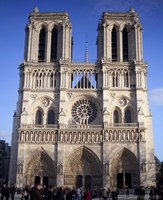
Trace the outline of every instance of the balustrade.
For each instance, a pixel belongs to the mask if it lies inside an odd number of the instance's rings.
[[[129,129],[124,129],[116,128],[102,130],[98,129],[94,130],[93,129],[88,131],[80,128],[77,130],[74,129],[68,130],[64,126],[64,129],[52,130],[42,130],[36,129],[32,130],[24,129],[19,129],[19,142],[34,143],[78,143],[82,144],[86,143],[91,144],[93,143],[98,144],[102,142],[130,142],[145,141],[145,131],[142,129],[133,128]]]

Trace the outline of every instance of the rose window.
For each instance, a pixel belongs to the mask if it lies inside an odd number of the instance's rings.
[[[97,115],[97,108],[96,106],[91,100],[87,99],[80,99],[82,100],[78,100],[73,106],[71,112],[73,120],[79,124],[89,124],[94,121]]]

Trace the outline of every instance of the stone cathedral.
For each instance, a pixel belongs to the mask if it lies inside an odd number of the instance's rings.
[[[19,66],[20,74],[17,108],[14,114],[12,138],[12,145],[9,177],[10,183],[14,183],[19,187],[35,184],[39,182],[45,185],[52,184],[56,186],[81,187],[88,189],[97,189],[102,187],[117,188],[122,188],[128,186],[131,188],[137,185],[155,185],[155,167],[152,122],[152,117],[149,110],[147,94],[147,64],[143,61],[142,38],[142,28],[137,14],[132,7],[128,12],[104,12],[97,26],[97,56],[95,64],[88,61],[88,53],[86,45],[86,51],[85,62],[75,63],[72,60],[72,27],[69,16],[67,12],[41,12],[36,8],[29,16],[29,21],[26,27],[26,32],[24,56],[24,62]]]

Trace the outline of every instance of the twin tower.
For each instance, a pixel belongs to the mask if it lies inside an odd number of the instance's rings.
[[[81,187],[85,189],[98,189],[102,187],[117,188],[122,188],[127,185],[132,188],[137,185],[155,185],[155,165],[153,143],[152,121],[148,106],[146,76],[147,72],[147,65],[143,62],[142,41],[142,28],[137,13],[131,8],[129,12],[123,13],[104,12],[101,19],[98,24],[97,47],[97,59],[95,63],[89,63],[86,55],[86,62],[80,63],[76,63],[72,62],[72,27],[70,22],[68,13],[64,12],[58,12],[42,13],[35,9],[29,16],[29,22],[26,27],[26,32],[24,62],[20,66],[20,78],[18,103],[13,122],[12,144],[9,179],[11,183],[15,183],[19,187],[35,184],[39,182],[47,186],[51,184],[56,186]]]

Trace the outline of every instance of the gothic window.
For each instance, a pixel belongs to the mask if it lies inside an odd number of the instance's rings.
[[[50,88],[53,88],[53,72],[50,76]]]
[[[129,87],[129,78],[128,73],[127,71],[124,75],[124,87]]]
[[[118,72],[114,72],[112,78],[112,86],[114,87],[118,87],[119,83],[118,84],[119,76]]]
[[[35,118],[35,124],[42,124],[43,119],[43,115],[41,111],[39,110],[37,110]]]
[[[117,33],[115,27],[112,29],[112,61],[117,61]]]
[[[36,84],[35,85],[37,89],[39,86],[39,74],[37,72],[36,77]]]
[[[46,33],[45,35],[45,30],[43,27],[40,31],[39,38],[39,43],[38,58],[38,62],[44,62],[45,58],[45,39]]]
[[[52,110],[51,109],[48,113],[48,124],[55,124],[55,112]]]
[[[57,58],[57,36],[58,38],[57,33],[57,29],[55,28],[53,28],[52,32],[52,36],[51,39],[52,37],[51,42],[51,62],[56,62]]]
[[[131,123],[132,119],[131,121],[131,112],[128,108],[125,112],[125,123]]]
[[[119,123],[119,114],[118,110],[114,110],[113,117],[113,122],[115,123]]]
[[[122,33],[123,37],[123,61],[128,61],[128,33],[126,28],[124,28]]]

